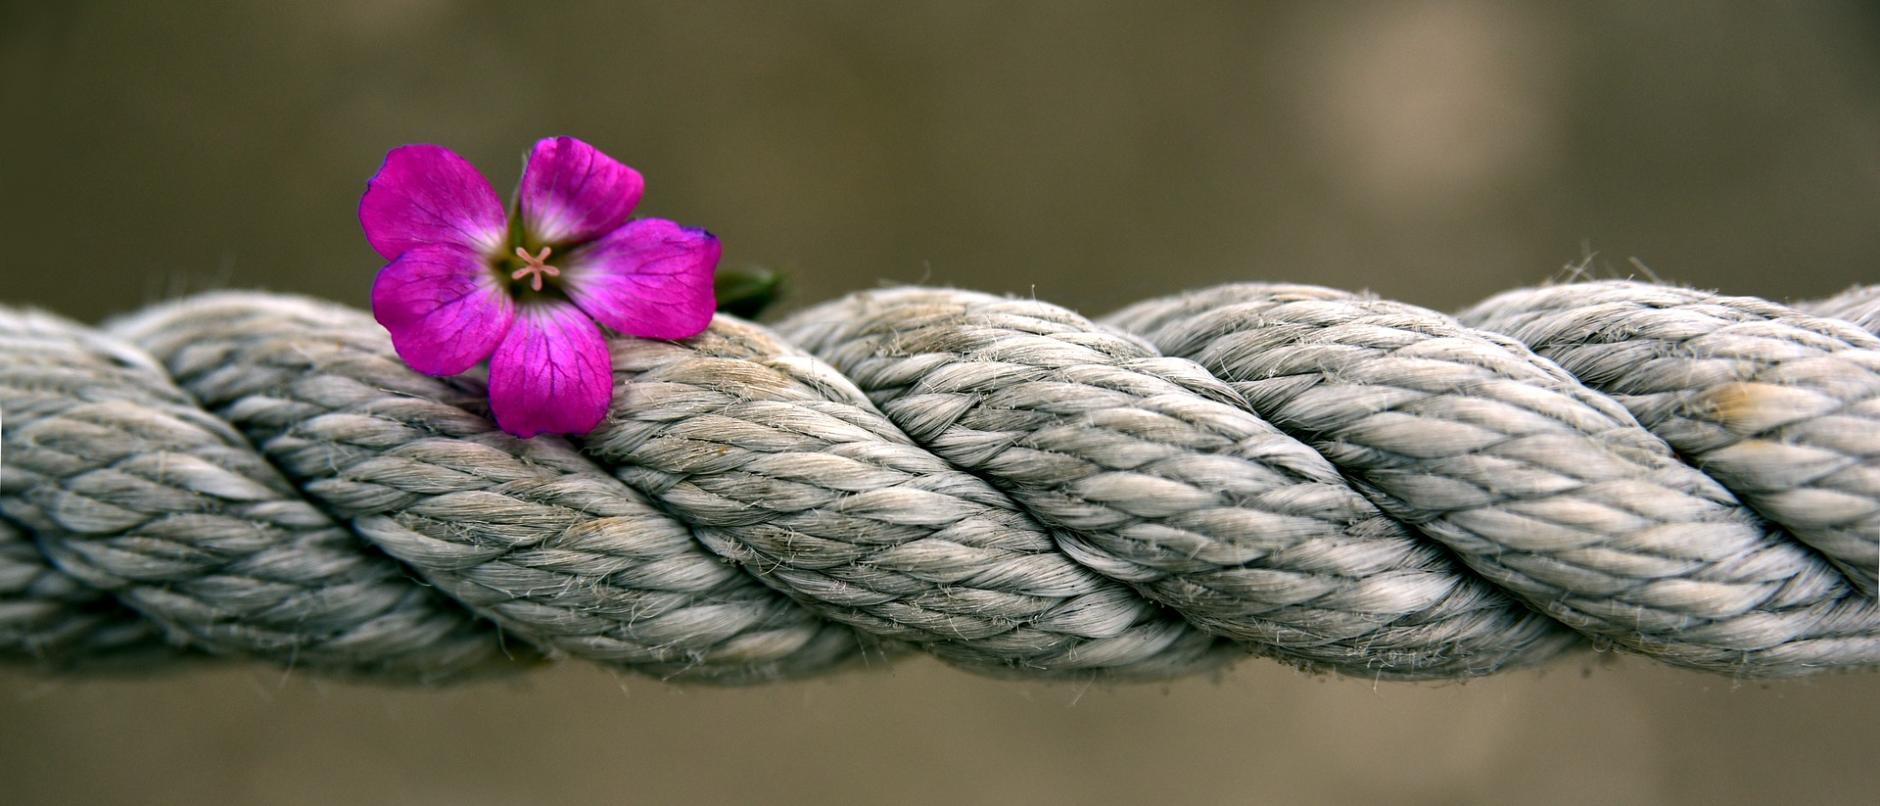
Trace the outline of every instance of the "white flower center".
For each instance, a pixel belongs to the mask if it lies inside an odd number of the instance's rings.
[[[542,247],[539,254],[532,255],[519,245],[515,250],[515,254],[525,262],[525,266],[514,271],[510,275],[512,280],[520,280],[527,276],[530,280],[531,288],[537,292],[543,289],[544,277],[558,277],[561,272],[557,267],[545,263],[552,250],[546,246]]]

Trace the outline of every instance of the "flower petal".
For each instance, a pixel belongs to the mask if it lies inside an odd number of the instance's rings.
[[[612,397],[612,359],[599,329],[583,312],[562,300],[523,305],[510,331],[492,357],[489,375],[490,403],[496,421],[504,431],[520,437],[530,437],[542,432],[578,434],[592,430],[606,414]]]
[[[585,312],[617,332],[645,338],[682,339],[696,335],[710,324],[716,304],[712,277],[723,250],[718,240],[705,229],[685,227],[664,219],[639,219],[571,253],[561,264],[563,289]]]
[[[398,147],[388,153],[381,168],[369,181],[359,207],[359,217],[369,243],[384,257],[392,260],[409,249],[426,244],[454,244],[488,255],[499,251],[507,239],[506,213],[500,197],[475,167],[454,152],[440,146],[423,144]]]
[[[372,287],[372,306],[375,319],[389,331],[397,353],[413,369],[433,376],[461,373],[491,354],[508,330],[515,315],[515,304],[481,255],[459,246],[435,245],[411,248],[381,270]]]
[[[561,246],[594,240],[624,223],[643,194],[644,184],[641,174],[578,139],[564,136],[537,141],[527,161],[520,188],[520,213],[525,230],[536,243]]]

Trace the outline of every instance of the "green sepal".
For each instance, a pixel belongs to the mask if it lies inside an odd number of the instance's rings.
[[[784,283],[783,275],[776,271],[762,266],[751,266],[739,269],[721,270],[715,275],[714,286],[718,311],[753,320],[781,297]]]

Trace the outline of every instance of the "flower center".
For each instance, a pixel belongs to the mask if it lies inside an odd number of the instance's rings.
[[[559,277],[561,272],[557,267],[544,263],[552,252],[549,247],[543,246],[538,254],[532,255],[523,247],[517,246],[514,253],[527,264],[509,274],[511,279],[519,281],[528,276],[532,290],[539,291],[543,289],[544,277]]]

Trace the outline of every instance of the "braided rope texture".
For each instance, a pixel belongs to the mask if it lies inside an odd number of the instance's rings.
[[[143,670],[215,658],[253,658],[328,675],[429,684],[521,670],[548,659],[580,658],[669,679],[737,684],[810,676],[918,650],[990,675],[1156,678],[1207,671],[1253,654],[1316,670],[1389,679],[1457,679],[1535,665],[1579,647],[1619,648],[1673,665],[1746,678],[1880,665],[1880,286],[1797,307],[1626,280],[1544,286],[1501,294],[1456,316],[1316,286],[1238,284],[1136,304],[1097,322],[1051,304],[948,289],[903,288],[852,294],[765,328],[724,315],[687,342],[614,339],[615,403],[601,427],[580,438],[513,439],[490,422],[482,377],[429,378],[406,369],[369,315],[326,302],[257,293],[215,293],[173,301],[93,329],[39,311],[0,310],[0,659],[50,671]]]

